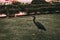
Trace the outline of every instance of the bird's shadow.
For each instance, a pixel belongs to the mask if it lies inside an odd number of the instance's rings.
[[[46,29],[39,21],[38,23],[35,19],[37,18],[35,16],[31,16],[33,17],[33,22],[37,27],[39,29],[46,31]]]

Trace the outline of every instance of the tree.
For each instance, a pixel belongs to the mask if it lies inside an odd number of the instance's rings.
[[[41,4],[46,3],[45,0],[33,0],[32,3],[33,4]]]

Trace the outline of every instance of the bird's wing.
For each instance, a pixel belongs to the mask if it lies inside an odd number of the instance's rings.
[[[35,24],[39,29],[46,30],[45,28],[41,23],[37,22]]]

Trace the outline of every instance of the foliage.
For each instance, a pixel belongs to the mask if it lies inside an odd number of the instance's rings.
[[[20,3],[19,2],[15,2],[17,3],[13,3],[12,5],[0,5],[0,10],[1,8],[0,13],[8,14],[6,15],[11,15],[17,13],[21,10]]]
[[[46,4],[45,0],[33,0],[32,3],[33,4]]]
[[[20,11],[21,11],[24,12],[22,11],[31,12],[42,11],[42,12],[47,11],[53,11],[60,10],[60,5],[59,7],[60,2],[59,4],[57,3],[56,3],[53,5],[47,3],[43,0],[33,0],[32,3],[33,4],[21,4],[20,2],[16,2],[11,5],[0,5],[0,13],[3,13],[8,15],[12,15],[19,12]],[[57,4],[59,5],[54,5]],[[58,7],[57,8],[57,6],[58,6]]]

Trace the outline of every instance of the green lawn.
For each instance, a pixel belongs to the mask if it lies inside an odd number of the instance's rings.
[[[33,18],[30,16],[25,16],[13,18],[0,18],[0,40],[60,40],[60,14],[48,14],[44,15],[35,15],[37,19],[35,20],[41,23],[46,29],[46,31],[41,30],[40,32],[37,27],[35,25],[32,20]]]

